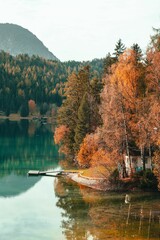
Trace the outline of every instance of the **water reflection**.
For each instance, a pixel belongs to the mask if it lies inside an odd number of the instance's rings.
[[[3,176],[0,180],[0,196],[7,197],[15,196],[19,195],[35,185],[40,179],[40,177],[27,179],[27,176],[18,176],[11,173],[10,175]]]
[[[58,198],[57,206],[63,209],[63,217],[62,226],[66,239],[76,239],[74,240],[85,239],[101,240],[110,239],[123,239],[127,240],[134,239],[151,239],[149,240],[160,239],[160,195],[147,193],[131,194],[131,202],[125,205],[125,194],[109,194],[93,190],[82,186],[78,187],[72,183],[62,179],[58,179],[55,183],[55,191]]]
[[[31,178],[27,179],[27,173],[29,169],[35,169],[45,170],[52,169],[57,167],[59,158],[60,158],[57,147],[53,144],[53,135],[52,126],[47,124],[43,125],[38,122],[33,121],[29,122],[28,120],[14,121],[4,120],[6,121],[0,121],[0,196],[14,196],[19,194],[25,191],[35,184],[41,178]]]
[[[62,225],[63,232],[67,240],[73,239],[78,240],[88,239],[86,237],[86,227],[89,224],[88,219],[89,204],[84,201],[82,201],[82,197],[79,188],[78,188],[69,181],[67,183],[66,179],[62,179],[58,178],[60,179],[55,179],[55,192],[58,199],[56,206],[62,209],[63,209],[62,216],[63,217],[62,224]]]
[[[160,198],[159,194],[142,193],[129,195],[129,200],[125,204],[125,198],[126,194],[108,194],[80,186],[68,180],[61,178],[55,179],[54,187],[56,196],[55,197],[52,191],[53,178],[27,178],[26,174],[29,169],[37,169],[46,170],[58,167],[58,161],[63,158],[58,153],[58,149],[54,146],[52,126],[48,125],[40,125],[39,123],[26,121],[16,122],[4,121],[0,123],[0,203],[1,210],[0,227],[1,238],[6,240],[13,239],[33,239],[76,240],[97,240],[110,239],[114,240],[149,239],[151,240],[160,239]],[[11,198],[7,196],[15,196]]]

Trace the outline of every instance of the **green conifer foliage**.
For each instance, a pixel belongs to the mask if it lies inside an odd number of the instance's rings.
[[[142,51],[140,47],[137,43],[136,43],[132,45],[131,48],[131,50],[132,48],[136,55],[136,58],[137,62],[141,61],[142,59],[142,55],[143,57]]]
[[[29,109],[28,102],[26,102],[21,106],[20,113],[21,117],[27,117],[29,114]]]
[[[78,118],[77,125],[75,131],[75,149],[78,150],[80,145],[82,142],[87,133],[89,133],[91,128],[91,123],[90,118],[91,120],[90,112],[90,108],[89,97],[88,93],[85,93],[82,99],[80,106],[78,110]]]
[[[116,45],[114,50],[116,51],[112,54],[115,55],[115,59],[118,60],[119,56],[123,53],[126,48],[124,44],[123,44],[121,39],[119,39]]]
[[[66,98],[63,103],[58,113],[58,124],[60,125],[64,125],[68,127],[70,131],[68,133],[67,138],[65,138],[65,144],[70,151],[72,155],[75,151],[74,144],[75,146],[75,138],[74,140],[75,135],[75,131],[78,120],[78,110],[80,106],[83,96],[85,92],[89,92],[90,85],[89,82],[89,67],[85,67],[82,69],[77,73],[73,73],[69,76],[68,81],[65,86],[65,94],[64,94]]]

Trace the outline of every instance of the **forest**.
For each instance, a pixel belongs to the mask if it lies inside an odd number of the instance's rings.
[[[142,164],[142,168],[139,174],[154,174],[158,180],[159,188],[160,186],[160,91],[160,29],[153,29],[154,31],[144,54],[137,43],[133,44],[131,48],[126,48],[120,38],[115,47],[115,52],[111,55],[109,52],[104,60],[104,65],[103,74],[101,78],[94,77],[91,73],[91,67],[85,66],[76,72],[73,72],[69,75],[68,80],[64,85],[64,98],[61,106],[58,111],[57,121],[58,125],[55,131],[55,142],[60,145],[60,150],[69,156],[82,168],[91,168],[101,166],[105,166],[109,176],[120,168],[122,178],[131,177],[136,174],[133,165],[133,156],[140,156]],[[151,160],[151,167],[147,170],[146,158]],[[127,171],[124,159],[126,155],[130,171]]]
[[[27,116],[30,114],[39,114],[44,115],[48,112],[51,113],[54,108],[61,105],[64,98],[64,93],[65,83],[68,77],[73,71],[76,72],[84,65],[89,64],[91,69],[91,74],[99,78],[102,74],[103,66],[103,59],[95,59],[90,62],[80,62],[70,61],[62,63],[61,61],[46,60],[37,56],[30,57],[26,54],[22,54],[14,57],[2,51],[0,53],[0,109],[1,115],[5,115],[8,116],[12,113],[19,113],[23,117]]]

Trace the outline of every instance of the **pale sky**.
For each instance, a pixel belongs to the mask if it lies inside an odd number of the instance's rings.
[[[121,38],[126,47],[130,47],[134,43],[138,43],[144,52],[150,40],[150,36],[153,32],[151,27],[160,28],[160,0],[0,0],[0,23],[12,23],[17,24],[27,29],[37,36],[52,53],[62,61],[75,60],[91,60],[95,58],[104,58],[108,52],[113,53],[114,51],[115,45],[119,38]]]

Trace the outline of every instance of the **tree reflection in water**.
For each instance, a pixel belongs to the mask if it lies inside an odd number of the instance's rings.
[[[58,163],[58,159],[60,158],[58,151],[58,147],[54,145],[53,138],[52,125],[43,125],[39,122],[27,121],[29,120],[13,121],[6,120],[4,121],[0,121],[0,144],[1,148],[0,155],[0,177],[13,173],[17,175],[26,175],[29,169],[33,169],[48,170],[46,169],[57,167]]]
[[[58,196],[57,206],[63,209],[62,216],[63,216],[62,227],[64,233],[66,237],[66,239],[71,240],[71,239],[80,240],[87,239],[86,236],[86,225],[88,225],[88,216],[89,204],[82,200],[82,197],[79,188],[77,188],[74,184],[67,180],[62,178],[57,178],[59,179],[55,179],[55,191],[57,198]]]
[[[89,239],[98,240],[104,240],[109,239],[118,240],[122,239],[129,240],[134,239],[138,240],[147,239],[153,240],[154,239],[160,239],[160,195],[158,194],[141,193],[137,194],[132,194],[131,203],[125,205],[125,194],[121,193],[117,194],[106,193],[97,191],[77,185],[63,178],[55,179],[55,191],[58,198],[57,202],[57,206],[63,209],[62,216],[63,216],[62,227],[64,233],[67,240],[91,240]]]
[[[45,124],[41,124],[40,121],[32,121],[24,120],[18,121],[0,120],[0,147],[1,145],[0,154],[0,196],[6,197],[15,196],[20,194],[26,191],[34,185],[41,178],[27,178],[27,172],[31,169],[40,170],[44,170],[53,169],[58,167],[58,160],[64,157],[58,153],[58,147],[54,145],[53,138],[53,125]]]

